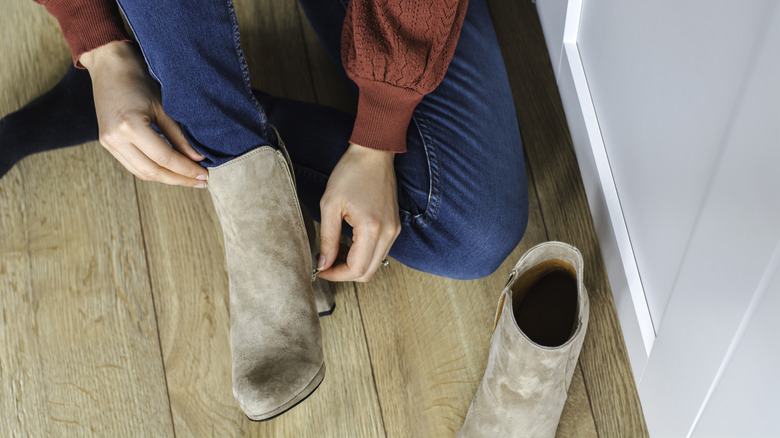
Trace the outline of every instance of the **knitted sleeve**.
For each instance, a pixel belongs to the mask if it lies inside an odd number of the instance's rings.
[[[103,0],[34,0],[35,2],[43,5],[58,21],[66,41],[70,48],[75,67],[83,68],[78,62],[79,57],[86,52],[114,41],[131,41],[130,37],[126,32],[115,2]]]
[[[348,75],[359,87],[357,117],[350,141],[359,145],[392,152],[406,152],[406,132],[414,110],[424,95],[434,90],[442,80],[454,52],[467,7],[467,0],[350,0],[342,33],[342,62]]]

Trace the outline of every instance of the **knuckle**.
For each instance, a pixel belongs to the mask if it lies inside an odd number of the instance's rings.
[[[135,127],[135,123],[130,118],[126,117],[121,117],[117,120],[116,127],[116,131],[125,135],[128,135],[133,132]]]
[[[158,181],[160,176],[160,172],[154,169],[146,169],[141,171],[140,170],[141,178],[142,180],[147,181]]]
[[[381,223],[374,218],[369,218],[365,221],[364,226],[365,230],[372,235],[380,235],[382,228]]]
[[[398,234],[398,229],[394,226],[388,226],[383,229],[383,237],[391,239],[396,237]]]
[[[172,155],[165,153],[156,156],[154,161],[159,165],[163,167],[169,168],[172,164],[173,160]]]
[[[320,206],[321,210],[329,209],[332,204],[332,197],[327,194],[323,195],[320,201]]]
[[[115,131],[111,130],[108,130],[99,132],[99,141],[102,146],[108,149],[112,149],[113,147],[112,145],[117,143],[118,137],[119,137]]]

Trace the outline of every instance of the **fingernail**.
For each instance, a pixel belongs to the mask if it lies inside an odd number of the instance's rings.
[[[199,184],[193,187],[197,188],[202,189],[203,189],[207,187],[207,184],[203,183],[202,183],[200,184]]]
[[[208,180],[208,175],[202,174],[197,176],[196,179],[204,181]]]
[[[323,270],[325,266],[326,260],[325,256],[321,255],[319,256],[317,268],[319,270]]]

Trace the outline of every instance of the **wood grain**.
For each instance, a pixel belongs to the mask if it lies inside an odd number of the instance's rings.
[[[606,437],[646,436],[647,432],[609,285],[557,88],[536,12],[532,3],[523,1],[513,2],[491,1],[490,5],[497,33],[506,62],[527,154],[539,197],[539,203],[549,239],[569,242],[581,250],[585,261],[585,280],[591,301],[591,319],[580,360],[599,436]]]
[[[357,286],[377,386],[388,436],[394,437],[419,436],[454,436],[460,428],[473,396],[485,370],[497,298],[504,286],[509,272],[522,254],[533,245],[547,240],[534,188],[531,184],[529,191],[531,210],[527,231],[521,243],[494,274],[484,279],[473,281],[450,280],[414,271],[397,263],[382,269],[371,283]],[[581,374],[576,374],[558,436],[596,436]]]
[[[327,372],[324,383],[309,399],[285,415],[265,423],[248,422],[238,407],[231,392],[227,277],[220,228],[207,192],[135,181],[96,144],[29,157],[0,180],[0,301],[3,312],[0,333],[0,436],[81,435],[138,436],[296,436],[308,437],[455,436],[485,368],[496,299],[513,264],[528,247],[549,239],[565,240],[581,248],[586,260],[586,282],[591,298],[591,325],[556,436],[563,437],[647,436],[593,227],[536,13],[530,2],[489,2],[510,76],[527,154],[531,209],[527,236],[493,276],[473,282],[454,281],[423,274],[393,263],[367,284],[338,284],[336,313],[322,320]],[[355,100],[294,0],[236,0],[243,45],[255,87],[270,93],[354,111]],[[29,0],[0,0],[0,44],[5,51],[0,81],[0,114],[11,112],[57,83],[70,59],[55,20]]]
[[[0,435],[36,436],[97,435],[112,436],[173,435],[149,282],[132,177],[95,143],[88,146],[28,157],[0,181],[0,206],[3,236],[0,240],[0,298],[3,308],[1,370],[2,378]],[[55,21],[39,6],[27,1],[3,2],[0,22],[5,57],[0,82],[0,114],[7,114],[52,86],[63,73],[70,58]]]
[[[160,331],[177,436],[231,435],[252,436],[384,436],[354,289],[350,284],[340,285],[337,292],[337,308],[333,315],[322,319],[323,334],[327,371],[323,384],[309,399],[281,417],[264,423],[252,423],[244,417],[232,396],[229,338],[229,294],[221,232],[208,192],[139,182],[138,188],[154,293],[157,300]],[[313,99],[307,61],[303,51],[297,6],[290,2],[235,2],[242,29],[242,41],[246,53],[263,53],[262,57],[248,55],[247,59],[256,87],[300,99]]]

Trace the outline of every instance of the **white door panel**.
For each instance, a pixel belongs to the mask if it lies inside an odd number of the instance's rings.
[[[721,152],[751,57],[759,43],[767,12],[772,10],[774,0],[739,2],[722,0],[652,1],[584,0],[577,43],[598,119],[653,322],[659,327],[681,261]]]

